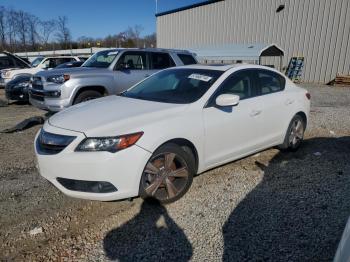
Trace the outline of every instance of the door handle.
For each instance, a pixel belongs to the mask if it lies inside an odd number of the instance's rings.
[[[295,100],[289,99],[288,99],[285,101],[285,105],[289,105],[295,102],[293,101]]]
[[[145,78],[151,76],[149,74],[145,74],[144,76]]]
[[[253,117],[258,115],[261,114],[262,110],[252,110],[250,114],[250,116],[252,116]]]

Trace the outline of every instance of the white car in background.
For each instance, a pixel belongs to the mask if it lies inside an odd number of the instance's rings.
[[[67,195],[80,198],[107,201],[139,196],[146,198],[155,198],[164,204],[175,201],[185,194],[191,185],[194,175],[226,163],[277,145],[284,149],[296,150],[302,141],[308,118],[310,106],[310,95],[306,90],[297,86],[276,70],[262,66],[241,64],[226,66],[213,66],[195,65],[166,69],[147,78],[118,96],[110,96],[79,104],[52,116],[44,125],[35,138],[35,149],[41,175],[47,179]]]
[[[63,63],[76,61],[80,61],[80,58],[75,56],[57,56],[53,57],[37,57],[31,64],[32,68],[14,69],[6,69],[2,70],[1,78],[2,76],[4,83],[5,86],[9,81],[19,76],[30,76],[35,74],[45,69],[51,69]]]

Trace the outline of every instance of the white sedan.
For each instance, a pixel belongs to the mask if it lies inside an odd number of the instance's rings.
[[[35,141],[35,149],[41,175],[51,182],[64,193],[70,196],[81,198],[106,201],[134,197],[139,195],[144,198],[155,198],[164,204],[175,201],[185,194],[192,184],[193,176],[212,168],[274,146],[284,149],[296,150],[302,141],[308,118],[310,106],[310,94],[304,89],[297,86],[278,71],[262,66],[241,64],[226,66],[206,66],[196,65],[167,69],[155,74],[144,80],[118,96],[110,96],[82,103],[54,115],[47,121],[37,135]]]

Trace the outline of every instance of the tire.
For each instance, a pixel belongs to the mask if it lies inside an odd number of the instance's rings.
[[[92,90],[88,90],[80,93],[75,99],[73,104],[75,105],[76,104],[90,100],[102,97],[102,94],[100,92]]]
[[[285,136],[284,141],[279,147],[279,149],[283,150],[294,151],[298,150],[303,140],[305,129],[305,123],[303,119],[300,115],[295,115],[291,121],[289,125]]]
[[[192,183],[195,172],[195,160],[193,154],[185,151],[180,146],[170,143],[162,146],[156,150],[148,161],[145,167],[140,181],[139,194],[143,199],[155,199],[161,203],[166,204],[174,202],[181,198],[189,189]]]

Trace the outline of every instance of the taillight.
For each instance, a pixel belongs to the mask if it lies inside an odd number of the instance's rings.
[[[309,94],[308,92],[305,94],[308,100],[312,99],[311,98],[310,92]]]

